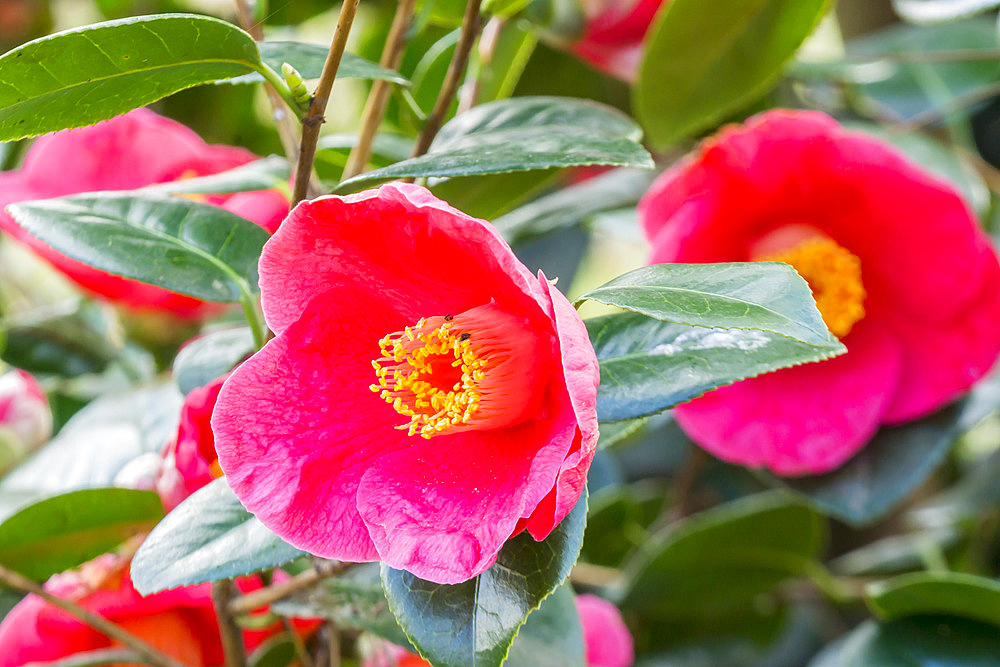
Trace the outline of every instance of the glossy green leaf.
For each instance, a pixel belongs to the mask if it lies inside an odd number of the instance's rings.
[[[996,406],[989,397],[977,398],[976,391],[988,391],[988,385],[981,384],[972,395],[925,418],[902,425],[882,428],[860,452],[835,471],[822,475],[797,478],[774,478],[762,473],[763,477],[805,495],[825,512],[857,527],[867,525],[886,515],[901,503],[937,469],[953,446],[958,436],[970,429]]]
[[[750,601],[757,595],[771,589],[786,578],[804,574],[819,554],[825,540],[826,526],[823,518],[807,505],[788,494],[769,493],[738,500],[692,516],[679,523],[658,542],[648,544],[628,570],[630,574],[623,596],[622,608],[655,610],[659,616],[686,616],[696,612],[719,613]]]
[[[571,585],[567,583],[558,588],[542,602],[538,609],[532,612],[514,640],[504,665],[508,667],[585,667],[585,648],[581,624]]]
[[[250,35],[230,23],[206,16],[183,14],[165,14],[122,19],[68,30],[28,42],[0,57],[4,85],[0,86],[0,140],[16,139],[62,129],[89,125],[112,117],[192,86],[248,73],[261,66],[257,47]]]
[[[111,550],[129,537],[149,530],[163,515],[162,503],[155,492],[116,488],[103,488],[74,491],[42,500],[19,511],[0,524],[0,564],[38,581],[44,581],[51,575],[71,568]]]
[[[305,554],[286,543],[272,533],[242,506],[222,477],[196,492],[174,509],[147,537],[133,559],[131,572],[134,585],[139,592],[147,594],[170,588],[243,575],[290,561]]]
[[[205,176],[176,180],[146,187],[143,191],[170,195],[177,194],[219,194],[279,188],[288,188],[288,181],[290,174],[289,162],[282,157],[272,156],[251,162],[229,170]]]
[[[870,584],[866,589],[866,603],[882,619],[889,620],[909,616],[933,614],[946,614],[986,622],[1000,627],[1000,582],[984,577],[954,572],[916,572],[902,575],[886,581]]]
[[[647,35],[645,51],[633,97],[633,105],[650,141],[663,147],[711,126],[751,102],[771,85],[783,66],[813,29],[828,7],[828,0],[672,0],[658,15]]]
[[[183,198],[133,194],[99,193],[12,204],[7,210],[30,233],[68,256],[109,272],[210,301],[238,301],[243,294],[256,290],[258,257],[269,234],[259,226],[219,207],[193,202]]]
[[[826,347],[835,344],[817,309],[808,285],[789,265],[778,262],[749,262],[720,264],[663,264],[644,267],[628,272],[579,297],[577,303],[590,300],[640,313],[656,319],[694,326],[768,331],[813,345]]]
[[[712,389],[776,369],[830,358],[844,352],[843,346],[833,338],[826,346],[813,345],[767,331],[751,329],[714,329],[681,325],[654,319],[639,313],[621,313],[586,320],[589,335],[600,362],[601,382],[598,388],[597,414],[601,421],[625,420],[655,413],[694,398]]]
[[[997,664],[997,657],[1000,653],[1000,634],[995,626],[948,616],[923,616],[897,620],[881,625],[871,621],[864,623],[815,658],[808,667],[944,667],[990,667]]]
[[[262,61],[276,72],[281,72],[282,64],[286,62],[293,66],[306,80],[319,78],[329,50],[329,45],[325,46],[289,41],[265,41],[257,43]],[[381,79],[400,85],[409,86],[410,82],[398,73],[350,53],[344,53],[337,74],[337,78]],[[258,72],[218,82],[220,83],[235,84],[264,82],[264,78]]]
[[[427,154],[357,176],[341,183],[339,190],[347,190],[375,181],[406,177],[452,177],[595,164],[652,168],[653,164],[648,153],[638,142],[642,132],[627,116],[612,108],[585,100],[550,97],[521,97],[479,105],[448,122],[440,131]]]
[[[582,496],[573,510],[543,542],[536,542],[525,532],[508,541],[501,551],[495,564],[485,572],[463,584],[445,585],[424,581],[407,572],[382,566],[382,583],[391,608],[403,630],[420,653],[437,667],[465,667],[472,664],[482,667],[499,667],[506,657],[516,634],[528,615],[565,580],[580,551],[586,520],[586,497]]]
[[[950,21],[994,9],[1000,5],[1000,0],[892,0],[893,8],[904,20],[915,23],[930,23]]]
[[[227,329],[207,333],[189,342],[178,352],[173,365],[173,375],[181,391],[186,394],[199,387],[203,386],[227,373],[246,356],[256,351],[251,330],[246,327]]]

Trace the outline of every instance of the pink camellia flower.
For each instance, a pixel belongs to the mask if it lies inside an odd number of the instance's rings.
[[[584,594],[576,596],[576,604],[582,627],[585,651],[585,659],[587,667],[630,667],[634,661],[634,650],[633,639],[618,609],[608,601],[593,595]],[[362,667],[431,667],[429,662],[399,646],[388,644],[385,650],[366,657]]]
[[[57,132],[38,138],[28,151],[22,169],[0,173],[0,229],[25,244],[82,287],[95,295],[140,311],[165,311],[182,318],[197,318],[206,311],[206,304],[197,299],[107,273],[65,256],[26,232],[3,209],[10,203],[104,190],[130,190],[154,184],[213,174],[237,167],[257,158],[252,153],[236,147],[207,144],[187,127],[146,109],[139,109],[89,127]],[[248,218],[272,233],[288,211],[288,202],[277,189],[198,198]]]
[[[379,561],[438,583],[463,582],[490,567],[507,538],[524,529],[540,541],[566,516],[581,494],[598,435],[595,405],[599,369],[583,323],[567,300],[542,275],[532,276],[490,226],[447,205],[421,186],[389,183],[379,189],[342,197],[324,197],[298,205],[265,247],[259,266],[263,310],[276,338],[234,371],[223,387],[212,420],[221,467],[241,502],[282,539],[316,555],[346,561]]]
[[[19,369],[13,369],[0,376],[0,472],[19,460],[31,451],[48,440],[52,431],[52,416],[45,393],[37,381],[31,374]]]
[[[925,416],[958,397],[989,370],[1000,350],[1000,267],[993,247],[956,191],[883,143],[861,133],[846,131],[830,118],[817,112],[774,111],[752,118],[743,126],[725,129],[696,154],[661,176],[639,206],[645,229],[654,247],[652,262],[709,262],[775,260],[789,263],[808,281],[827,326],[849,349],[841,357],[778,371],[721,388],[674,410],[678,423],[697,443],[721,459],[749,466],[765,466],[782,475],[816,474],[835,469],[867,443],[880,424],[897,424]]]
[[[176,439],[164,449],[161,468],[157,476],[155,487],[169,511],[187,497],[222,474],[216,453],[214,436],[211,426],[211,416],[220,391],[227,375],[219,378],[202,387],[196,388],[185,397]]]
[[[76,570],[54,575],[45,585],[46,591],[58,597],[72,600],[88,610],[112,621],[156,648],[191,667],[211,667],[225,662],[209,584],[183,587],[143,597],[133,589],[129,572],[129,557],[116,554],[105,554]],[[0,667],[18,667],[31,663],[49,662],[84,652],[120,646],[86,624],[37,596],[30,594],[17,604],[0,623]],[[266,628],[243,633],[247,648],[253,650],[269,637],[283,630],[279,622]],[[236,581],[241,590],[247,592],[261,588],[261,582],[255,577],[245,577]]]
[[[642,55],[644,38],[659,8],[670,0],[583,0],[586,24],[584,34],[573,47],[574,52],[597,68],[627,81],[634,81]]]

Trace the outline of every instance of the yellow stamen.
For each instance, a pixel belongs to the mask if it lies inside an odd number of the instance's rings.
[[[781,252],[757,258],[763,260],[781,261],[790,264],[808,282],[825,323],[832,333],[840,338],[846,336],[857,322],[865,317],[864,302],[866,295],[861,276],[861,263],[858,257],[829,238],[814,237]]]

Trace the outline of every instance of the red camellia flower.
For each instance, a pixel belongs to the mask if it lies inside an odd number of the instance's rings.
[[[669,0],[583,0],[586,23],[584,36],[572,47],[576,54],[599,69],[628,81],[634,81],[642,55],[644,38],[660,6]]]
[[[225,662],[209,584],[183,587],[143,597],[132,587],[128,569],[129,558],[115,554],[105,554],[75,570],[53,576],[45,585],[46,591],[58,597],[72,600],[88,610],[109,619],[161,651],[192,667],[211,667]],[[0,667],[19,667],[30,663],[55,661],[78,653],[116,647],[114,641],[36,595],[28,595],[15,606],[0,623]],[[283,628],[279,622],[265,629],[243,632],[247,648],[252,650]],[[260,588],[262,584],[256,578],[244,577],[237,582],[243,593]]]
[[[172,509],[187,497],[222,474],[215,448],[214,435],[211,428],[211,417],[218,396],[227,375],[217,379],[207,385],[192,390],[184,399],[176,440],[168,445],[163,451],[162,464],[158,473],[155,486],[167,509]]]
[[[993,247],[955,191],[884,144],[863,134],[846,131],[830,118],[817,112],[774,111],[755,117],[741,127],[725,129],[695,155],[664,174],[640,203],[640,213],[654,248],[652,262],[710,262],[776,260],[789,263],[808,281],[827,325],[849,350],[840,357],[771,373],[716,390],[675,410],[677,421],[696,442],[722,459],[750,466],[765,466],[783,475],[819,473],[836,468],[863,446],[881,424],[896,424],[924,416],[957,398],[989,370],[1000,350],[1000,267]]]
[[[416,185],[390,184],[347,197],[325,197],[298,205],[267,244],[260,261],[260,281],[265,319],[277,336],[233,373],[221,391],[212,421],[221,468],[242,503],[281,538],[316,555],[346,561],[379,561],[439,583],[463,582],[491,566],[506,539],[525,528],[538,541],[548,535],[577,502],[598,439],[595,404],[599,370],[584,325],[568,301],[543,276],[530,274],[488,223],[467,216]]]
[[[139,109],[93,126],[57,132],[37,139],[28,151],[22,169],[0,173],[0,229],[25,244],[82,287],[99,296],[140,311],[165,311],[183,318],[196,318],[206,310],[206,304],[199,300],[101,271],[59,253],[23,230],[3,209],[10,203],[98,191],[135,189],[154,184],[213,174],[240,166],[257,158],[252,153],[236,147],[207,144],[187,127],[145,109]],[[203,200],[247,218],[273,232],[288,211],[288,201],[276,190],[207,197]]]

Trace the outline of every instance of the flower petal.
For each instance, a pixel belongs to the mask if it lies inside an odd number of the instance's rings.
[[[899,381],[900,355],[894,340],[878,326],[866,321],[857,325],[845,341],[850,352],[833,359],[780,370],[717,389],[674,410],[677,422],[687,434],[709,452],[725,461],[753,467],[766,467],[781,475],[817,474],[836,468],[861,448],[877,429]]]

